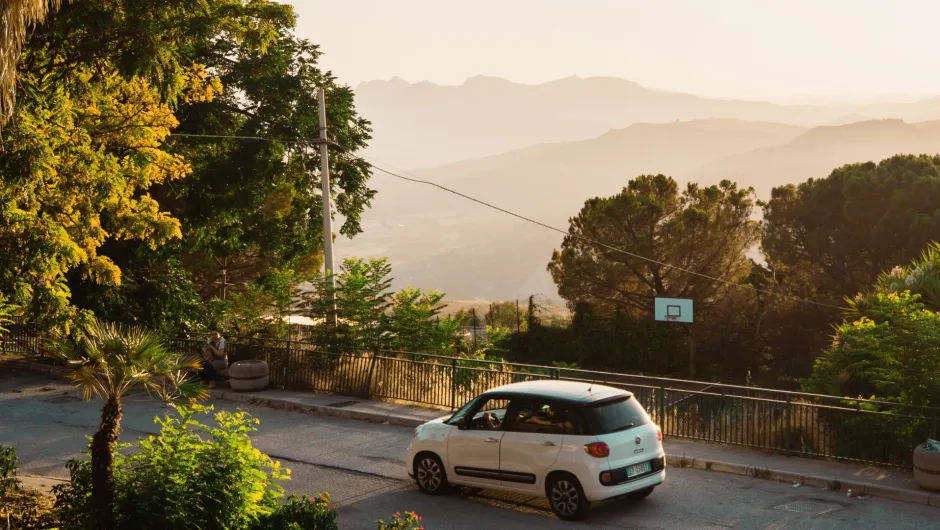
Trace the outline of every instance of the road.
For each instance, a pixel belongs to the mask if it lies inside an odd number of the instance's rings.
[[[292,469],[292,480],[284,485],[289,492],[315,493],[327,490],[339,506],[342,529],[374,528],[373,521],[397,511],[413,510],[422,515],[427,529],[534,528],[549,530],[562,528],[671,529],[721,529],[732,528],[768,530],[811,529],[940,528],[940,509],[871,498],[857,499],[831,492],[750,478],[687,469],[669,468],[667,482],[645,501],[611,503],[595,507],[586,523],[567,523],[554,519],[543,500],[487,493],[459,492],[435,499],[419,493],[407,477],[403,459],[412,429],[263,408],[242,406],[261,422],[254,444]],[[85,447],[86,437],[97,427],[99,402],[83,402],[69,385],[34,374],[0,372],[0,444],[16,446],[21,462],[21,474],[67,477],[65,462]],[[126,404],[121,441],[128,442],[157,431],[152,419],[167,412],[164,405],[139,397]],[[236,410],[235,404],[215,401],[216,410]]]

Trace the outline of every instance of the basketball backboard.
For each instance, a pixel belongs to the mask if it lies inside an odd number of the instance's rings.
[[[655,300],[654,314],[657,321],[680,323],[693,323],[693,301],[689,299],[661,298],[657,297]]]

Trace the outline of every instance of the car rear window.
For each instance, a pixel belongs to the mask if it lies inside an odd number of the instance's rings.
[[[599,435],[622,431],[645,424],[649,421],[648,415],[636,399],[628,395],[614,400],[601,402],[587,407],[586,412],[594,434]]]

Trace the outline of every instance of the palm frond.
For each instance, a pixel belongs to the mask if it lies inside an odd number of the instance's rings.
[[[61,0],[0,0],[0,124],[12,114],[15,104],[15,96],[17,64],[30,27],[43,22],[46,18],[51,8],[55,10],[59,8]]]
[[[141,328],[93,321],[80,330],[75,338],[57,337],[50,342],[50,350],[57,356],[79,367],[71,378],[81,388],[86,399],[95,396],[107,399],[120,399],[137,387],[166,401],[183,398],[194,399],[203,399],[208,396],[205,388],[190,379],[189,372],[201,368],[201,359],[188,359],[167,349],[158,335]]]

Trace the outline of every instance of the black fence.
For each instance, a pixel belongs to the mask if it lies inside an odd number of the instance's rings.
[[[228,347],[230,362],[246,359],[264,359],[269,365],[271,385],[275,387],[383,399],[452,410],[482,392],[510,383],[542,379],[594,382],[632,391],[667,436],[750,447],[792,455],[828,458],[911,468],[912,450],[929,437],[937,438],[940,409],[871,400],[855,400],[829,396],[741,386],[654,377],[390,351],[362,352],[338,352],[325,345],[274,340],[229,338]],[[182,353],[199,351],[205,339],[174,339],[170,346]]]
[[[40,328],[36,325],[27,321],[21,317],[9,317],[10,323],[4,322],[1,326],[9,332],[0,334],[0,354],[13,354],[43,356],[43,337]]]

